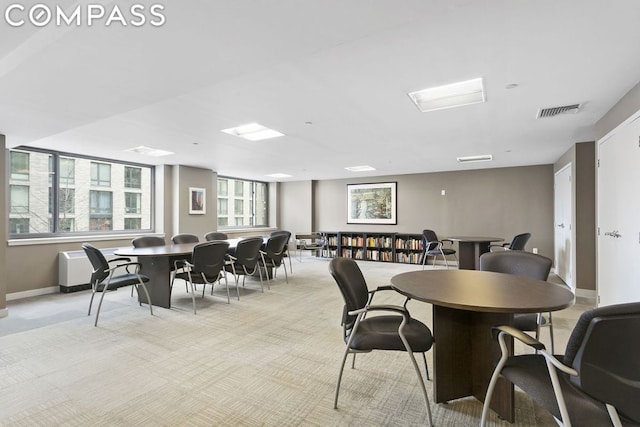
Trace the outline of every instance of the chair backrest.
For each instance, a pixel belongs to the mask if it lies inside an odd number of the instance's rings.
[[[238,242],[234,255],[236,258],[235,263],[246,267],[247,271],[253,271],[257,264],[260,256],[260,251],[263,241],[262,237],[249,237]]]
[[[580,317],[568,341],[563,361],[578,371],[579,375],[570,379],[574,384],[596,400],[612,404],[620,414],[636,423],[640,423],[640,350],[640,342],[638,338],[640,331],[640,302],[635,302],[601,307],[586,311]]]
[[[206,278],[210,281],[216,280],[225,263],[225,257],[230,244],[225,241],[211,241],[209,242],[200,243],[194,246],[191,263],[193,263],[192,272],[199,273],[203,273]]]
[[[91,276],[91,284],[101,283],[105,279],[109,276],[109,265],[103,253],[99,249],[88,243],[83,243],[82,247],[85,253],[89,259],[92,265],[93,269]]]
[[[289,239],[289,235],[284,234],[280,234],[275,236],[271,236],[268,240],[266,244],[264,252],[266,253],[265,257],[272,260],[275,265],[279,266],[284,256],[286,245]]]
[[[423,237],[422,235],[423,243],[423,249],[427,251],[434,249],[438,246],[439,242],[438,238],[435,232],[432,230],[425,229],[424,231],[423,229]]]
[[[227,240],[229,236],[225,233],[221,232],[210,232],[204,235],[204,237],[206,241],[222,240]]]
[[[174,235],[171,239],[174,244],[191,243],[198,243],[199,239],[197,235],[188,233],[182,233],[180,234]]]
[[[285,244],[285,247],[287,247],[289,243],[292,233],[288,231],[284,230],[275,230],[277,231],[273,231],[270,236],[272,237],[280,235],[285,235],[287,236],[287,240]]]
[[[349,316],[347,312],[360,309],[367,304],[369,296],[368,289],[365,279],[358,265],[354,260],[349,258],[338,257],[332,259],[329,265],[329,271],[339,287],[345,303],[342,320],[346,330],[351,330],[356,320],[356,316]]]
[[[529,233],[523,233],[515,236],[514,237],[508,247],[508,249],[513,250],[519,250],[521,251],[525,249],[526,244],[532,235]]]
[[[522,251],[501,251],[499,252],[489,252],[485,253],[480,256],[480,270],[487,271],[504,273],[528,277],[534,279],[547,281],[552,264],[552,260],[544,256]]]
[[[150,247],[159,246],[164,246],[165,242],[164,238],[157,236],[141,236],[133,239],[131,243],[133,247],[138,248]]]

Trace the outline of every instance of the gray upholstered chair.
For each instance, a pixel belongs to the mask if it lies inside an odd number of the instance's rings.
[[[227,240],[229,236],[225,233],[221,232],[208,232],[210,233],[206,233],[204,237],[206,241],[221,240]]]
[[[453,255],[457,262],[456,250],[455,250],[450,247],[444,247],[445,242],[452,246],[453,241],[448,239],[439,240],[436,234],[433,230],[423,229],[422,242],[423,247],[422,258],[422,264],[424,269],[428,256],[434,256],[433,263],[434,267],[438,256],[442,256],[445,262],[446,267],[448,268],[447,256]]]
[[[524,250],[527,243],[531,236],[531,233],[522,233],[513,237],[512,241],[508,243],[503,243],[499,245],[495,244],[490,245],[489,249],[495,248],[499,248],[501,250]]]
[[[291,235],[291,232],[284,230],[276,230],[271,233],[271,237],[279,235],[286,235],[288,236],[287,241],[285,245],[284,257],[289,259],[290,269],[291,274],[293,273],[292,270],[292,264],[290,255],[289,250],[289,243]]]
[[[480,256],[480,270],[504,273],[528,277],[534,279],[546,281],[552,265],[552,261],[548,258],[540,255],[522,251],[504,251],[500,252],[489,252],[485,253]],[[535,331],[535,336],[536,340],[540,340],[540,329],[543,325],[549,327],[551,348],[552,354],[555,349],[552,317],[552,313],[548,312],[546,319],[541,313],[523,313],[514,315],[514,327],[522,331]]]
[[[482,414],[481,427],[486,425],[490,400],[500,375],[521,389],[566,427],[573,426],[640,425],[640,342],[637,338],[640,332],[640,302],[600,307],[584,312],[579,319],[569,339],[564,356],[559,356],[547,352],[543,344],[518,330],[507,326],[495,327],[502,354],[489,383]],[[510,355],[506,341],[508,337],[512,337],[537,350],[540,354]]]
[[[243,288],[245,284],[245,279],[247,275],[252,275],[258,272],[260,279],[261,287],[261,291],[264,291],[263,286],[262,273],[259,266],[261,258],[260,250],[264,240],[260,237],[251,237],[239,241],[233,255],[227,255],[228,261],[224,268],[227,272],[231,272],[234,276],[237,294],[237,298],[239,301],[239,276],[243,276]]]
[[[171,239],[174,244],[193,243],[198,243],[199,239],[197,235],[189,233],[180,233],[180,234],[173,235]]]
[[[206,285],[212,285],[211,295],[213,295],[213,285],[224,277],[227,291],[227,302],[230,303],[229,288],[224,267],[229,243],[224,241],[210,241],[195,245],[190,260],[180,260],[176,261],[176,266],[181,269],[176,272],[171,283],[171,289],[175,279],[181,279],[191,285],[191,294],[194,314],[196,314],[195,284],[202,284],[203,288],[202,297],[204,298]]]
[[[427,379],[429,379],[428,370],[425,353],[433,346],[433,339],[431,331],[424,323],[412,318],[406,306],[409,299],[405,300],[404,306],[388,305],[372,305],[373,296],[377,291],[392,290],[388,285],[369,291],[361,270],[353,259],[339,257],[331,260],[329,267],[330,272],[339,287],[345,303],[342,316],[343,336],[346,346],[339,373],[334,400],[334,409],[336,409],[345,362],[349,354],[353,354],[353,364],[355,364],[355,354],[370,352],[374,350],[401,351],[407,352],[418,377],[422,390],[430,426],[432,423],[430,406],[423,378],[414,356],[413,352],[422,353]],[[378,313],[386,311],[387,315],[380,315],[368,316],[368,313]]]
[[[267,278],[269,278],[269,269],[272,269],[272,277],[275,278],[277,270],[281,265],[284,266],[284,270],[286,282],[288,283],[288,277],[286,267],[283,262],[285,256],[286,246],[290,236],[286,234],[278,234],[269,238],[264,246],[261,250],[261,255],[262,267],[264,268]]]
[[[94,326],[97,326],[99,316],[104,297],[108,291],[127,286],[133,286],[139,294],[139,286],[141,286],[146,296],[151,315],[153,315],[152,308],[151,299],[145,284],[149,281],[148,277],[139,273],[141,263],[133,262],[128,258],[117,258],[107,261],[104,255],[99,249],[88,243],[83,243],[82,247],[88,258],[91,264],[93,269],[90,280],[92,288],[92,293],[89,306],[88,317],[91,313],[92,303],[97,292],[102,293],[96,313]]]

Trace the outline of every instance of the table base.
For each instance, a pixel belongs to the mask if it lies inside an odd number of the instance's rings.
[[[441,403],[455,399],[472,396],[483,402],[494,367],[501,354],[497,340],[492,337],[491,326],[513,324],[513,314],[466,311],[433,305],[433,330],[435,340],[433,360],[434,370],[433,382],[435,403]],[[490,407],[502,418],[513,423],[515,418],[514,403],[514,388],[512,383],[501,377],[496,387]],[[513,352],[512,339],[508,344]]]

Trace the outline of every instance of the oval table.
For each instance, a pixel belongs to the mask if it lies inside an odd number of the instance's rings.
[[[141,272],[150,278],[148,289],[152,303],[152,305],[167,308],[171,308],[171,291],[170,287],[171,275],[171,268],[174,260],[189,257],[193,251],[193,247],[199,243],[184,243],[182,244],[173,244],[164,246],[142,247],[138,248],[132,247],[120,248],[114,251],[114,255],[129,257],[137,257],[141,265]],[[242,238],[226,239],[229,244],[229,250],[233,251]],[[139,296],[141,302],[146,303],[146,299],[143,294]]]
[[[534,313],[561,310],[574,304],[574,294],[567,287],[524,277],[500,273],[472,270],[426,270],[403,273],[392,277],[391,286],[399,293],[413,299],[433,304],[433,332],[435,343],[433,357],[433,377],[434,399],[436,403],[471,396],[483,401],[495,364],[501,353],[497,341],[492,337],[491,327],[499,325],[512,325],[514,313]],[[502,377],[496,388],[491,406],[500,416],[510,422],[514,422],[514,388],[510,382]],[[513,352],[513,341],[510,346]]]
[[[479,270],[479,257],[484,253],[489,252],[490,248],[490,243],[494,242],[503,241],[504,239],[497,237],[475,236],[453,236],[446,239],[457,242],[458,242],[458,255],[459,269]]]

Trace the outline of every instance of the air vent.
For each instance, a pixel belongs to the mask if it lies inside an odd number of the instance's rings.
[[[561,106],[555,107],[543,108],[539,110],[537,118],[542,118],[553,117],[562,114],[574,114],[578,112],[581,108],[581,104],[573,104],[571,105]]]

